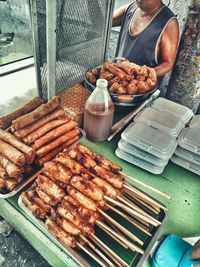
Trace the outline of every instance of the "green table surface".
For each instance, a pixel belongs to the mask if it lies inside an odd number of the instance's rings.
[[[161,236],[165,234],[174,233],[183,237],[200,235],[200,214],[199,210],[200,206],[200,177],[170,162],[168,164],[164,171],[161,175],[154,175],[115,157],[115,151],[119,138],[115,138],[113,142],[91,142],[85,139],[83,143],[90,148],[122,166],[124,172],[135,177],[144,182],[172,196],[172,200],[167,200],[160,196],[140,186],[136,185],[139,188],[147,192],[167,206],[169,210],[167,223],[161,233]],[[9,222],[13,225],[16,229],[52,266],[71,266],[77,266],[71,258],[54,244],[48,237],[44,234],[28,219],[20,208],[17,203],[18,195],[8,200],[0,199],[0,214]],[[150,263],[148,259],[144,264],[144,267],[149,267]]]

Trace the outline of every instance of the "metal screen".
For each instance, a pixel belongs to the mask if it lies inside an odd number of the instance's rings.
[[[65,88],[79,82],[83,81],[86,70],[92,67],[100,64],[104,61],[108,45],[110,32],[112,11],[113,13],[114,0],[54,0],[48,1],[34,0],[30,0],[32,24],[34,35],[34,45],[37,76],[37,83],[39,94],[45,101]]]

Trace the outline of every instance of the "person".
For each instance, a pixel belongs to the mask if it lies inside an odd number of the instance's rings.
[[[116,56],[124,57],[130,61],[140,65],[146,65],[155,69],[156,72],[161,81],[164,75],[172,69],[176,56],[179,39],[179,25],[176,17],[168,7],[160,0],[137,0],[128,5],[124,5],[115,11],[113,15],[113,27],[117,26],[121,26],[116,53]]]
[[[194,260],[200,259],[200,240],[198,240],[194,246],[192,252],[190,256],[191,259]],[[196,264],[196,265],[193,266],[195,267],[200,267],[200,264]]]

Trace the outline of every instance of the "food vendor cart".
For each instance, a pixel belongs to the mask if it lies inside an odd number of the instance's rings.
[[[57,1],[57,9],[56,6],[56,1],[47,1],[47,7],[39,1],[31,1],[31,4],[33,17],[35,48],[38,92],[44,100],[50,99],[56,94],[65,88],[83,80],[85,71],[91,67],[101,64],[105,60],[105,56],[109,38],[109,31],[113,6],[113,1],[85,1],[86,7],[79,5],[79,9],[86,11],[91,15],[89,24],[82,20],[85,14],[75,14],[79,4],[75,5],[73,10],[66,6],[62,6],[62,2]],[[148,184],[172,196],[172,200],[165,200],[140,186],[136,185],[163,203],[168,209],[167,221],[163,228],[160,236],[170,233],[174,233],[183,237],[199,235],[200,217],[198,210],[200,200],[199,195],[199,191],[200,181],[198,176],[170,162],[161,175],[154,175],[117,158],[114,153],[118,141],[120,137],[118,136],[111,142],[106,141],[102,142],[92,142],[85,139],[82,143],[96,152],[108,158],[122,167],[124,172],[131,175]],[[80,266],[73,258],[72,254],[62,251],[49,236],[41,231],[37,224],[19,207],[18,202],[19,193],[15,196],[8,199],[0,199],[0,213],[52,266]],[[65,28],[69,22],[67,11],[72,12],[70,22],[72,27]],[[47,32],[47,49],[45,48],[44,41],[45,32]],[[67,35],[70,40],[74,40],[74,44],[67,42]],[[57,31],[55,33],[56,23],[60,23]],[[148,259],[143,266],[150,266]],[[81,37],[80,35],[83,29],[87,29]],[[89,262],[93,267],[95,263],[88,259]],[[99,55],[96,54],[97,48],[99,45]],[[95,13],[97,7],[100,11],[104,11]],[[46,21],[47,16],[47,27],[44,25]],[[58,21],[51,20],[57,17]],[[81,21],[76,17],[81,16]],[[122,251],[118,250],[119,256]],[[100,27],[102,23],[105,27]],[[59,29],[64,30],[59,33]],[[57,39],[54,37],[57,33]],[[99,6],[95,5],[99,2]],[[58,11],[60,7],[60,14]]]

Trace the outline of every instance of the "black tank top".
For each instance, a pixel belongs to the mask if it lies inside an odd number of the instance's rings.
[[[134,2],[129,5],[126,11],[123,19],[116,52],[116,56],[122,56],[130,61],[135,63],[139,65],[146,65],[150,67],[154,67],[159,65],[159,59],[157,59],[157,55],[156,48],[158,41],[164,30],[167,24],[171,18],[175,17],[172,11],[166,6],[162,7],[160,11],[156,14],[147,26],[143,31],[136,35],[132,35],[130,31],[130,27],[132,19],[137,8],[137,4]]]

